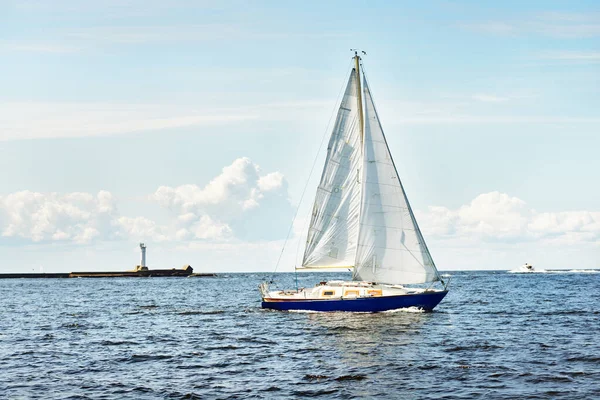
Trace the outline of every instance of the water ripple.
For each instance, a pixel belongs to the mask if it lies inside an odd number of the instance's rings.
[[[477,271],[473,272],[452,272],[452,290],[435,312],[393,312],[376,314],[320,313],[284,313],[260,309],[257,285],[268,276],[261,274],[234,274],[210,279],[193,279],[1,280],[0,317],[0,398],[121,399],[229,399],[313,398],[336,399],[368,398],[473,399],[563,399],[600,397],[600,327],[597,321],[600,310],[600,274],[590,273],[540,274],[524,275]],[[339,279],[346,276],[320,273],[299,276],[305,287],[324,278]],[[294,287],[294,275],[282,274],[282,286]]]

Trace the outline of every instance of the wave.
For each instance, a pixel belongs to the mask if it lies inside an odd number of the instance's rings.
[[[174,357],[170,355],[150,354],[134,354],[129,357],[121,358],[118,362],[128,362],[132,363],[143,362],[153,362],[151,361],[170,359]]]
[[[362,380],[367,379],[367,376],[365,375],[344,375],[334,379],[334,380],[339,381],[358,381]]]
[[[180,315],[209,315],[222,314],[226,312],[223,310],[183,310],[181,311],[177,311],[176,313]]]

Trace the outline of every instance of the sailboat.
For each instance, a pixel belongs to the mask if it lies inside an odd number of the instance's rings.
[[[336,121],[328,145],[326,159],[314,203],[302,265],[298,270],[333,268],[344,268],[352,270],[352,281],[324,281],[311,288],[269,291],[269,282],[261,283],[262,308],[280,310],[336,311],[359,312],[377,312],[413,307],[430,311],[448,294],[447,283],[443,281],[434,263],[418,225],[395,167],[362,66],[361,58],[355,50],[353,68],[338,110]]]

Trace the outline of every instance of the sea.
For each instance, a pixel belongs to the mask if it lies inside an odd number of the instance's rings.
[[[257,286],[272,274],[223,274],[209,278],[0,279],[0,399],[305,399],[600,399],[600,270],[569,270],[521,274],[496,271],[442,272],[450,282],[450,293],[433,312],[410,310],[379,313],[331,313],[262,311]],[[347,274],[298,273],[298,285],[306,287],[325,279],[348,279]],[[279,287],[295,288],[295,274],[275,274],[274,278]]]

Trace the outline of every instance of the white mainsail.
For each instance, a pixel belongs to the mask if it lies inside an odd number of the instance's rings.
[[[315,199],[302,266],[307,268],[324,267],[354,267],[358,234],[360,202],[361,201],[360,174],[362,163],[359,115],[357,72],[353,69],[348,82],[345,93],[340,105],[335,124],[329,143],[325,165]]]
[[[360,84],[356,68],[352,70],[330,140],[325,164],[315,199],[302,266],[306,268],[327,268],[354,267],[353,280],[393,284],[413,284],[437,281],[440,277],[420,231],[397,173],[365,78],[363,82],[364,116],[364,128],[360,125],[362,103],[359,99]]]
[[[353,279],[392,284],[414,284],[439,280],[439,275],[420,231],[397,173],[365,78],[363,82],[364,87],[365,115],[362,199],[358,244]]]

